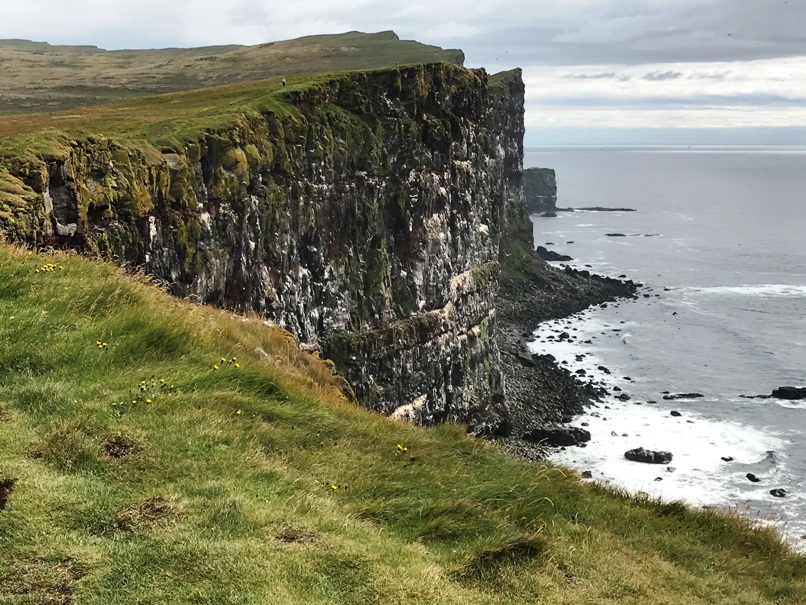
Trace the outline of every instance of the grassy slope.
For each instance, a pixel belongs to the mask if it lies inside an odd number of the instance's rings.
[[[60,46],[24,41],[0,41],[0,115],[58,110],[84,105],[92,105],[163,93],[305,73],[376,68],[436,61],[462,63],[464,58],[460,50],[448,50],[398,38],[392,31],[370,34],[351,32],[346,34],[314,36],[248,47],[230,46],[177,49],[105,51],[94,47]]]
[[[806,559],[790,554],[770,531],[751,531],[741,520],[620,495],[580,481],[567,471],[508,459],[485,442],[468,439],[454,426],[424,430],[370,414],[343,402],[327,364],[299,352],[284,333],[262,323],[176,300],[113,267],[73,256],[42,256],[0,245],[0,503],[8,480],[16,480],[0,515],[0,603],[307,603],[801,603],[806,590]],[[236,356],[241,368],[219,362]],[[159,379],[179,391],[166,394]]]

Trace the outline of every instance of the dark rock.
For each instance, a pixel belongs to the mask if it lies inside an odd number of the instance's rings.
[[[705,396],[699,393],[680,393],[678,394],[672,394],[664,395],[663,398],[665,400],[671,400],[688,399],[701,398]]]
[[[760,482],[762,480],[752,473],[746,473],[746,478],[750,481],[754,483]]]
[[[524,199],[526,210],[528,214],[542,213],[556,213],[556,209],[557,192],[556,175],[554,169],[546,168],[529,168],[524,170],[522,178]]]
[[[634,212],[637,210],[630,208],[608,207],[604,207],[596,206],[594,207],[583,207],[577,208],[575,209],[581,211],[596,212]]]
[[[581,476],[581,478],[591,479],[593,476],[591,471],[583,471],[580,476]]]
[[[631,396],[625,393],[622,393],[618,395],[617,398],[618,399],[625,402],[630,400]]]
[[[538,256],[542,259],[548,261],[571,261],[574,259],[567,255],[560,254],[546,248],[542,246],[538,246],[535,251]]]
[[[735,459],[732,457],[728,456],[724,456],[720,459],[726,462],[731,462]]]
[[[626,235],[622,233],[607,233],[609,234],[605,234],[609,237],[626,237]]]
[[[774,489],[769,492],[772,496],[780,498],[784,498],[786,495],[786,490],[782,488],[777,488],[779,489]]]
[[[551,426],[545,426],[543,427],[536,427],[523,434],[522,438],[527,441],[541,443],[551,446],[564,446],[575,445],[590,441],[591,437],[590,432],[584,429],[577,427]]]
[[[673,456],[671,452],[646,450],[645,448],[641,447],[625,452],[624,456],[629,460],[639,462],[655,464],[667,464],[671,461]]]
[[[771,397],[786,400],[801,400],[806,399],[806,387],[783,386],[778,388],[773,391]]]
[[[673,410],[670,413],[671,416],[676,417],[681,417],[682,415],[679,411]]]
[[[535,367],[536,363],[533,358],[532,354],[525,350],[521,350],[517,352],[516,356],[518,360],[523,366],[528,367]]]

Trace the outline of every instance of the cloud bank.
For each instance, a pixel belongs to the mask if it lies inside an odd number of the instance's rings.
[[[806,20],[806,3],[789,0],[484,0],[475,1],[435,0],[427,3],[405,4],[383,0],[298,0],[292,3],[263,0],[176,0],[167,4],[161,0],[27,0],[23,2],[1,0],[0,38],[24,38],[66,44],[94,44],[108,49],[227,44],[253,44],[320,33],[394,30],[402,37],[465,50],[468,66],[486,66],[492,71],[521,65],[528,88],[527,121],[531,130],[560,129],[714,129],[771,128],[770,133],[806,124],[806,39],[801,30]]]

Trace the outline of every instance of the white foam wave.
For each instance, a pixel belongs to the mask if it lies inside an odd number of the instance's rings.
[[[712,421],[689,412],[682,417],[671,417],[665,409],[647,405],[640,406],[628,404],[612,405],[610,410],[598,409],[595,414],[582,417],[575,424],[587,423],[592,439],[586,448],[570,448],[555,454],[552,459],[556,462],[580,470],[591,470],[595,479],[614,484],[633,492],[641,491],[668,500],[682,500],[695,505],[718,505],[738,497],[749,499],[772,499],[768,493],[760,491],[747,481],[748,490],[741,489],[748,466],[758,464],[766,458],[767,452],[781,449],[783,442],[779,436],[736,423]],[[672,452],[674,457],[670,465],[655,465],[632,462],[623,457],[626,451],[638,447]],[[778,464],[776,474],[782,477],[787,474],[784,462]],[[729,462],[722,461],[722,457],[734,458]]]
[[[720,286],[713,287],[689,288],[685,291],[697,294],[762,297],[772,298],[775,297],[806,297],[806,285],[774,284],[762,284],[758,285]]]

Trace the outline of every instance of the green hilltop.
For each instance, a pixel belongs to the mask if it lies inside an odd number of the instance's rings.
[[[313,36],[252,46],[217,46],[185,49],[131,50],[106,51],[92,46],[54,46],[46,43],[17,40],[0,40],[0,115],[54,111],[86,105],[101,104],[170,92],[185,91],[296,74],[368,69],[431,62],[463,63],[464,56],[461,50],[440,48],[408,40],[400,40],[393,31],[372,34],[352,32],[342,34]]]

